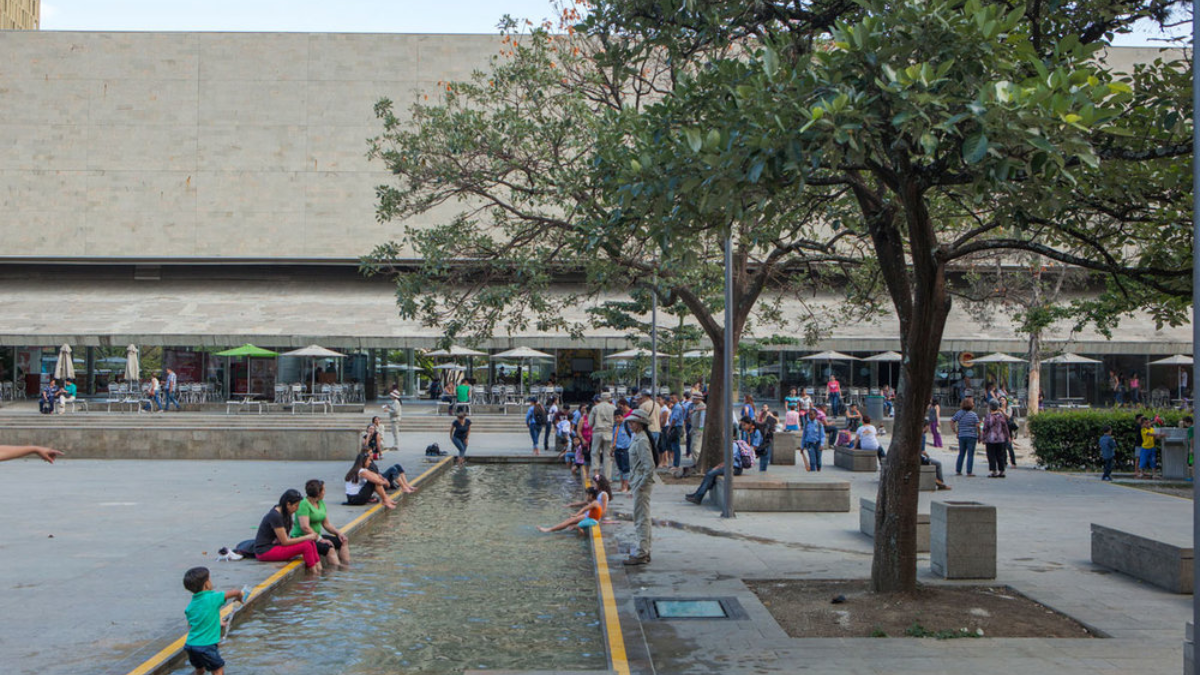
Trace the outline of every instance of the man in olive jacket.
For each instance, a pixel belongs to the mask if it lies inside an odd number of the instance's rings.
[[[611,394],[607,391],[600,394],[600,402],[593,406],[589,414],[588,422],[592,429],[591,456],[591,474],[602,473],[606,479],[611,480],[612,476],[613,454],[613,442],[615,426],[615,408],[611,401]]]
[[[633,433],[633,440],[630,449],[630,483],[634,498],[634,511],[633,516],[638,543],[637,551],[624,561],[625,565],[632,566],[649,564],[651,560],[651,528],[650,501],[655,469],[655,464],[648,432],[652,418],[646,411],[639,409],[633,411],[625,420]]]

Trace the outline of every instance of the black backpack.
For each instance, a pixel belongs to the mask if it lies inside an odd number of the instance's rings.
[[[444,454],[440,449],[439,445],[435,443],[428,446],[425,451],[425,457],[438,457]]]
[[[544,407],[538,406],[534,406],[534,420],[537,425],[545,425],[547,422],[547,413]]]

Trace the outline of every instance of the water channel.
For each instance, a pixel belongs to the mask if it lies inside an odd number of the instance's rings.
[[[449,471],[426,485],[385,520],[353,543],[353,564],[348,568],[297,581],[238,621],[221,648],[228,672],[278,675],[320,673],[375,675],[403,673],[460,673],[466,669],[604,670],[607,663],[590,552],[584,538],[569,534],[540,534],[534,526],[558,522],[570,513],[562,505],[579,498],[580,486],[560,465],[477,465]],[[191,673],[187,665],[176,672]]]

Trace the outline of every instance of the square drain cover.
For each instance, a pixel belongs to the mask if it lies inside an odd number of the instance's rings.
[[[637,598],[635,603],[639,616],[642,620],[712,619],[728,619],[743,620],[748,618],[736,599],[729,597],[723,598]]]

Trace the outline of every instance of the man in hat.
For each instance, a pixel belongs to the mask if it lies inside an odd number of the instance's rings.
[[[615,408],[611,401],[611,392],[605,391],[600,394],[600,400],[592,408],[588,416],[588,422],[592,429],[591,454],[590,470],[592,475],[600,473],[608,480],[612,479],[613,445],[615,422]]]
[[[640,408],[631,412],[625,421],[633,433],[633,438],[630,448],[630,482],[634,498],[634,507],[633,518],[638,542],[637,551],[623,562],[628,566],[647,565],[651,560],[651,529],[650,500],[655,464],[648,433],[652,417]]]
[[[688,416],[689,425],[688,438],[688,455],[697,458],[698,463],[702,445],[704,429],[706,422],[706,406],[704,394],[692,393]]]
[[[649,389],[643,389],[640,394],[638,409],[646,412],[649,418],[649,425],[647,429],[656,461],[658,452],[661,433],[661,416],[662,410]]]

